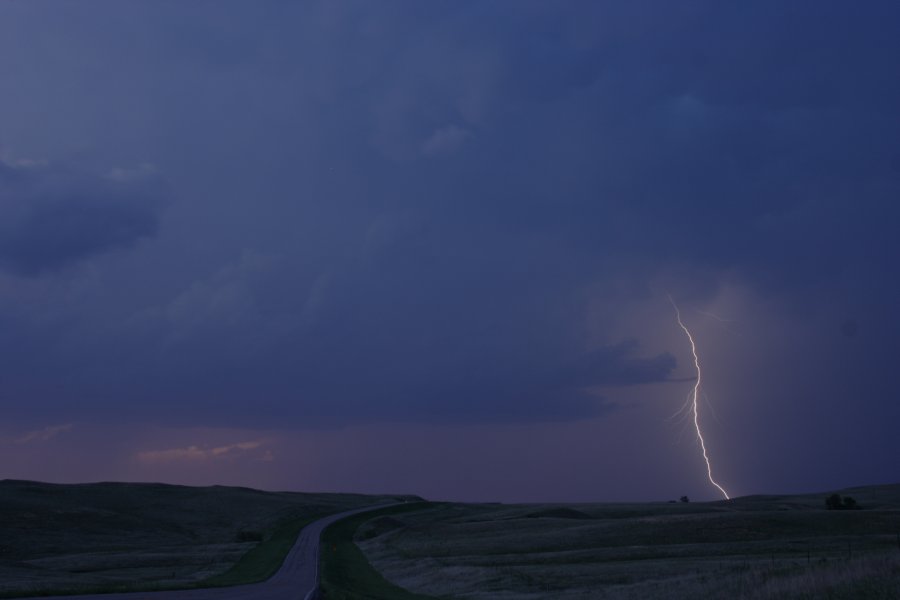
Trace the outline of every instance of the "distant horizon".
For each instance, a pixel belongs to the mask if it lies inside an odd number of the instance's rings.
[[[54,485],[99,485],[108,484],[186,487],[187,488],[208,488],[217,487],[249,489],[269,493],[339,494],[345,494],[369,496],[413,496],[429,502],[447,502],[465,504],[618,504],[667,503],[681,502],[679,495],[664,499],[646,500],[625,499],[621,500],[543,500],[539,501],[493,500],[486,499],[472,500],[445,498],[435,498],[413,492],[376,492],[318,489],[268,489],[242,485],[220,484],[211,484],[197,485],[182,483],[173,483],[161,481],[120,481],[114,480],[92,481],[49,481],[3,478],[0,483],[28,483]],[[900,486],[900,481],[879,483],[852,485],[819,490],[766,492],[756,492],[732,497],[729,501],[721,498],[705,499],[696,499],[688,496],[690,503],[726,503],[756,496],[801,496],[820,495],[860,489],[876,488],[890,486]]]

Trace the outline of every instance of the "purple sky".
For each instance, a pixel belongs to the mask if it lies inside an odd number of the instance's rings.
[[[666,296],[671,293],[695,336],[704,370],[700,415],[716,477],[732,495],[817,490],[899,480],[898,405],[900,193],[900,9],[893,1],[767,1],[738,6],[717,1],[448,2],[9,0],[0,8],[0,477],[57,481],[146,480],[286,489],[416,493],[435,498],[508,501],[714,498],[690,420],[676,414],[693,386],[693,357]]]

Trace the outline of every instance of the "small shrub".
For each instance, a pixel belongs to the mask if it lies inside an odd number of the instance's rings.
[[[689,497],[685,495],[680,497],[680,502],[685,503],[689,503],[690,501]]]
[[[830,510],[836,510],[842,508],[842,500],[840,495],[835,493],[827,497],[825,501],[826,508]]]
[[[837,493],[829,495],[825,500],[826,508],[830,510],[854,510],[860,508],[854,498],[848,496],[843,498]]]

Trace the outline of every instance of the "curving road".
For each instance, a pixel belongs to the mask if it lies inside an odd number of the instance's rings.
[[[352,515],[387,507],[393,504],[383,504],[343,512],[328,516],[311,523],[302,529],[298,538],[278,572],[265,582],[231,587],[166,591],[101,594],[91,594],[71,596],[65,596],[66,600],[284,600],[313,600],[318,584],[318,552],[321,533],[331,523]],[[45,596],[28,600],[60,600],[61,596]]]

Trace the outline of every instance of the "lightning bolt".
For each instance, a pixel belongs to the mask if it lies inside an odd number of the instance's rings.
[[[701,384],[702,373],[695,342],[691,333],[682,320],[680,310],[670,294],[668,297],[675,311],[677,322],[688,338],[690,343],[697,375],[696,381],[689,399],[693,417],[693,421],[698,439],[702,450],[702,454],[707,468],[707,473],[709,481],[722,493],[726,500],[730,500],[730,496],[722,486],[716,482],[712,474],[712,469],[705,442],[701,430],[699,421],[698,400],[698,396]]]

